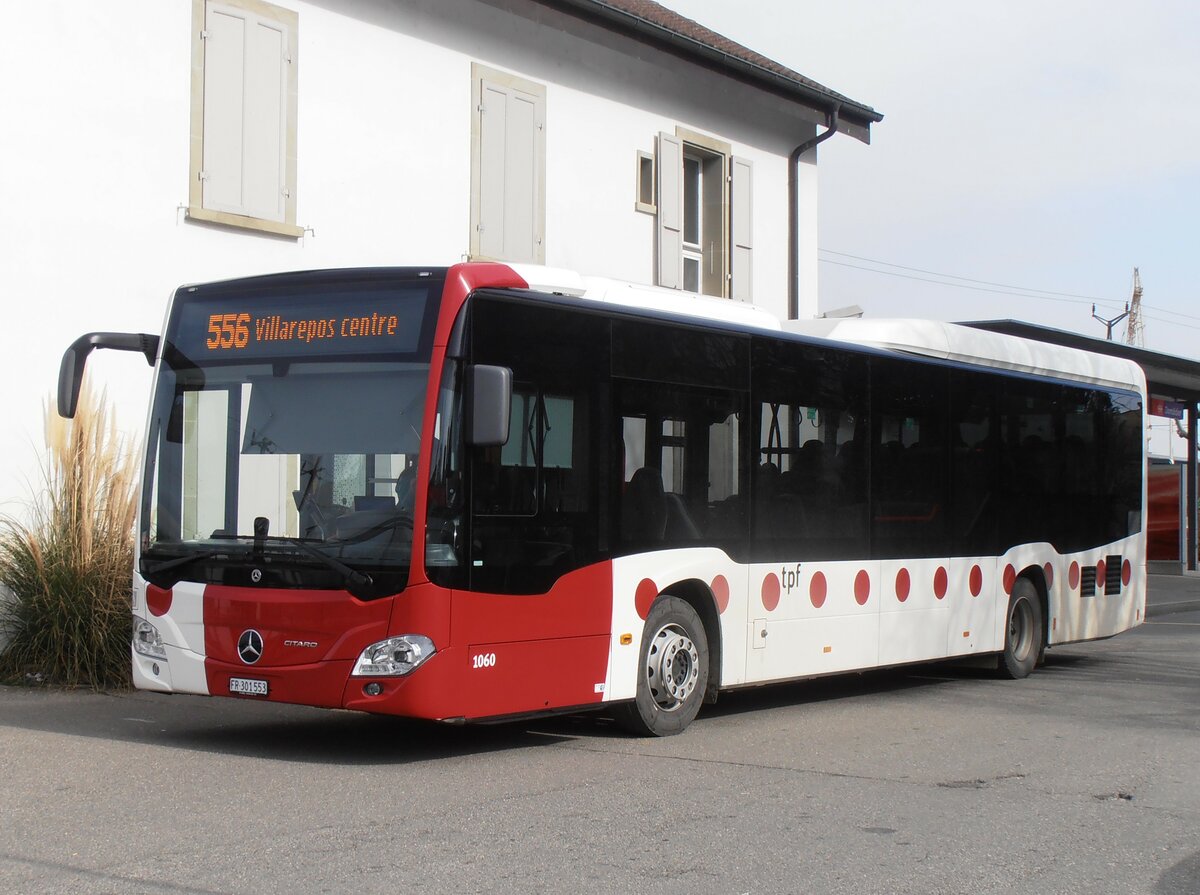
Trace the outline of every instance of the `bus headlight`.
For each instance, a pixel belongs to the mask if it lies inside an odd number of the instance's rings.
[[[361,654],[352,673],[353,676],[405,676],[423,663],[436,652],[436,647],[431,639],[423,635],[407,634],[386,639],[368,646]]]
[[[136,652],[145,656],[166,661],[167,655],[160,635],[156,627],[144,619],[133,616],[133,647]]]

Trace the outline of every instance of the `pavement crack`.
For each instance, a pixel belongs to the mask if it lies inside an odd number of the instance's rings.
[[[228,895],[227,891],[183,885],[168,881],[140,878],[131,875],[98,870],[70,863],[46,860],[4,852],[0,852],[0,860],[23,865],[46,871],[59,872],[106,882],[120,884],[120,891],[129,891],[130,884],[150,891],[171,893],[181,895]]]
[[[754,770],[763,770],[849,780],[890,783],[922,788],[927,788],[931,786],[957,788],[955,784],[933,783],[916,779],[834,771],[818,769],[723,759],[703,758],[691,756],[664,755],[642,751],[624,752],[577,744],[563,744],[564,748],[608,755],[631,755],[644,758],[683,762],[708,766],[721,766]],[[1024,774],[1014,773],[996,776],[990,781],[979,781],[982,785],[1014,779],[1024,779]],[[974,781],[969,781],[962,786],[974,786]]]

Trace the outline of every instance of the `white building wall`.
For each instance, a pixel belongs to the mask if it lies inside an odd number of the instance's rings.
[[[187,221],[192,0],[130,0],[120,7],[67,0],[42,0],[9,9],[10,40],[0,58],[0,121],[0,243],[5,261],[2,298],[6,323],[0,330],[0,511],[16,513],[38,476],[43,404],[53,392],[62,351],[74,337],[91,330],[159,332],[168,295],[178,284],[273,271],[370,264],[449,264],[464,258],[469,244],[472,61],[547,85],[546,264],[645,283],[654,281],[654,217],[634,211],[635,151],[653,151],[655,134],[681,126],[728,142],[754,165],[754,301],[775,314],[787,316],[787,156],[815,127],[782,101],[524,0],[276,0],[299,14],[297,224],[312,229],[297,240]],[[124,429],[141,433],[149,385],[149,368],[134,354],[99,351],[89,359],[89,378],[115,399]],[[815,165],[801,165],[803,312],[815,312]]]

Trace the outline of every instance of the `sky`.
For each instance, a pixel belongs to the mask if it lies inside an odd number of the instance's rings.
[[[1200,4],[1189,0],[1141,0],[1137,3],[1007,0],[1003,3],[921,0],[902,3],[873,0],[663,0],[665,5],[885,115],[868,146],[841,134],[819,147],[819,291],[822,311],[857,304],[873,317],[910,316],[949,320],[1018,319],[1103,338],[1106,328],[1091,317],[1116,318],[1130,297],[1135,266],[1141,273],[1145,348],[1200,359],[1200,294],[1196,273],[1200,188]],[[1125,339],[1125,323],[1114,327],[1114,339]]]

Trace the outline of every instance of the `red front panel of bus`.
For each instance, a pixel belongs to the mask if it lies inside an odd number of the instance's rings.
[[[431,584],[415,585],[394,598],[363,602],[344,592],[254,589],[209,585],[204,594],[205,664],[209,693],[232,696],[230,679],[266,680],[269,700],[435,719],[456,718],[477,719],[600,703],[607,674],[612,607],[611,564],[604,563],[563,576],[547,594],[523,596],[452,592]],[[431,637],[438,649],[433,657],[405,678],[359,678],[350,676],[362,649],[389,636],[412,633]],[[239,655],[239,640],[250,630],[261,636],[261,656],[248,663]],[[380,695],[368,695],[363,687],[373,681],[383,686]]]
[[[230,678],[247,678],[268,681],[270,698],[280,701],[322,706],[340,707],[344,681],[364,646],[385,638],[392,600],[363,602],[342,591],[280,590],[209,585],[204,592],[205,669],[210,694],[230,695]],[[239,640],[250,630],[261,636],[261,655],[248,663],[239,654]]]
[[[416,585],[396,599],[390,634],[425,633],[433,637],[439,652],[407,677],[380,680],[385,692],[372,698],[362,691],[368,679],[351,678],[346,687],[345,708],[417,717],[478,719],[550,710],[602,702],[608,664],[612,607],[612,570],[607,562],[564,575],[548,593],[539,595],[500,595],[446,590],[430,584]],[[439,626],[430,607],[448,607],[444,640],[430,633]]]

